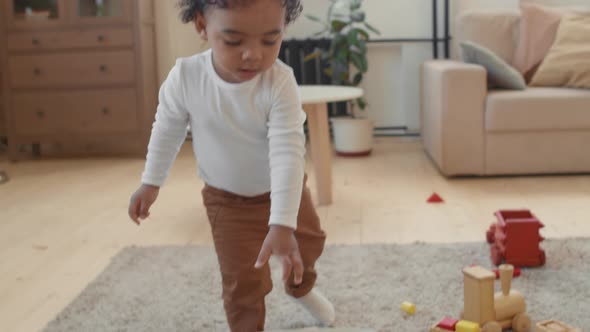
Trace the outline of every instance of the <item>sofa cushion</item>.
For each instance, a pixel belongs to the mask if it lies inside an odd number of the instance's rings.
[[[474,10],[470,11],[466,11],[457,18],[454,32],[453,41],[456,54],[460,54],[459,46],[462,41],[472,41],[489,49],[509,64],[512,65],[516,41],[519,35],[520,12],[513,10]]]
[[[488,132],[508,131],[545,130],[590,129],[590,91],[578,89],[556,88],[539,88],[535,87],[520,91],[490,91],[487,98],[485,114],[485,127]]]
[[[516,70],[496,55],[490,50],[482,46],[470,41],[461,42],[462,56],[465,62],[468,63],[480,65],[486,69],[488,76],[488,84],[492,87],[505,89],[524,90],[526,87],[526,83],[522,75]]]
[[[567,16],[562,19],[556,40],[550,51],[531,81],[531,85],[536,86],[557,86],[577,88],[585,88],[590,89],[590,12],[589,14],[577,16]]]
[[[514,58],[514,66],[525,76],[531,77],[534,72],[529,74],[530,71],[534,71],[544,59],[554,42],[558,29],[561,18],[569,12],[563,8],[554,8],[530,4],[521,4],[522,17],[520,23],[520,37],[516,47]]]

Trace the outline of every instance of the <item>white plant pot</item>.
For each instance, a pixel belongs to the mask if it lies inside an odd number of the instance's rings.
[[[347,156],[365,156],[371,154],[373,143],[373,123],[368,119],[338,118],[332,118],[331,120],[333,131],[335,149],[338,155]]]

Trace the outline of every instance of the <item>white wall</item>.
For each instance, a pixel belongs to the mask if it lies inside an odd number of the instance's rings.
[[[183,24],[179,18],[179,10],[176,6],[177,0],[155,0],[156,32],[157,55],[158,65],[158,77],[160,84],[167,77],[168,73],[175,63],[176,58],[189,56],[198,53],[206,48],[206,44],[198,35],[193,24]]]

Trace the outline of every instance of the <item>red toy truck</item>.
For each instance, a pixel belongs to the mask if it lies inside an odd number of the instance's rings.
[[[505,263],[520,267],[528,267],[541,266],[545,264],[545,254],[544,250],[540,248],[539,243],[545,239],[538,232],[544,225],[528,210],[498,210],[495,214],[497,221],[491,225],[486,235],[488,243],[490,243],[490,253],[493,264],[498,265]]]

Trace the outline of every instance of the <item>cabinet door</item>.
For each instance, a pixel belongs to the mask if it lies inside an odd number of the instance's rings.
[[[95,25],[119,23],[131,23],[132,19],[133,4],[133,0],[71,0],[69,16],[72,22],[78,24],[86,24]]]
[[[5,21],[6,26],[11,30],[17,29],[22,29],[27,30],[58,26],[66,24],[66,11],[65,0],[4,0],[2,10],[6,12]]]

